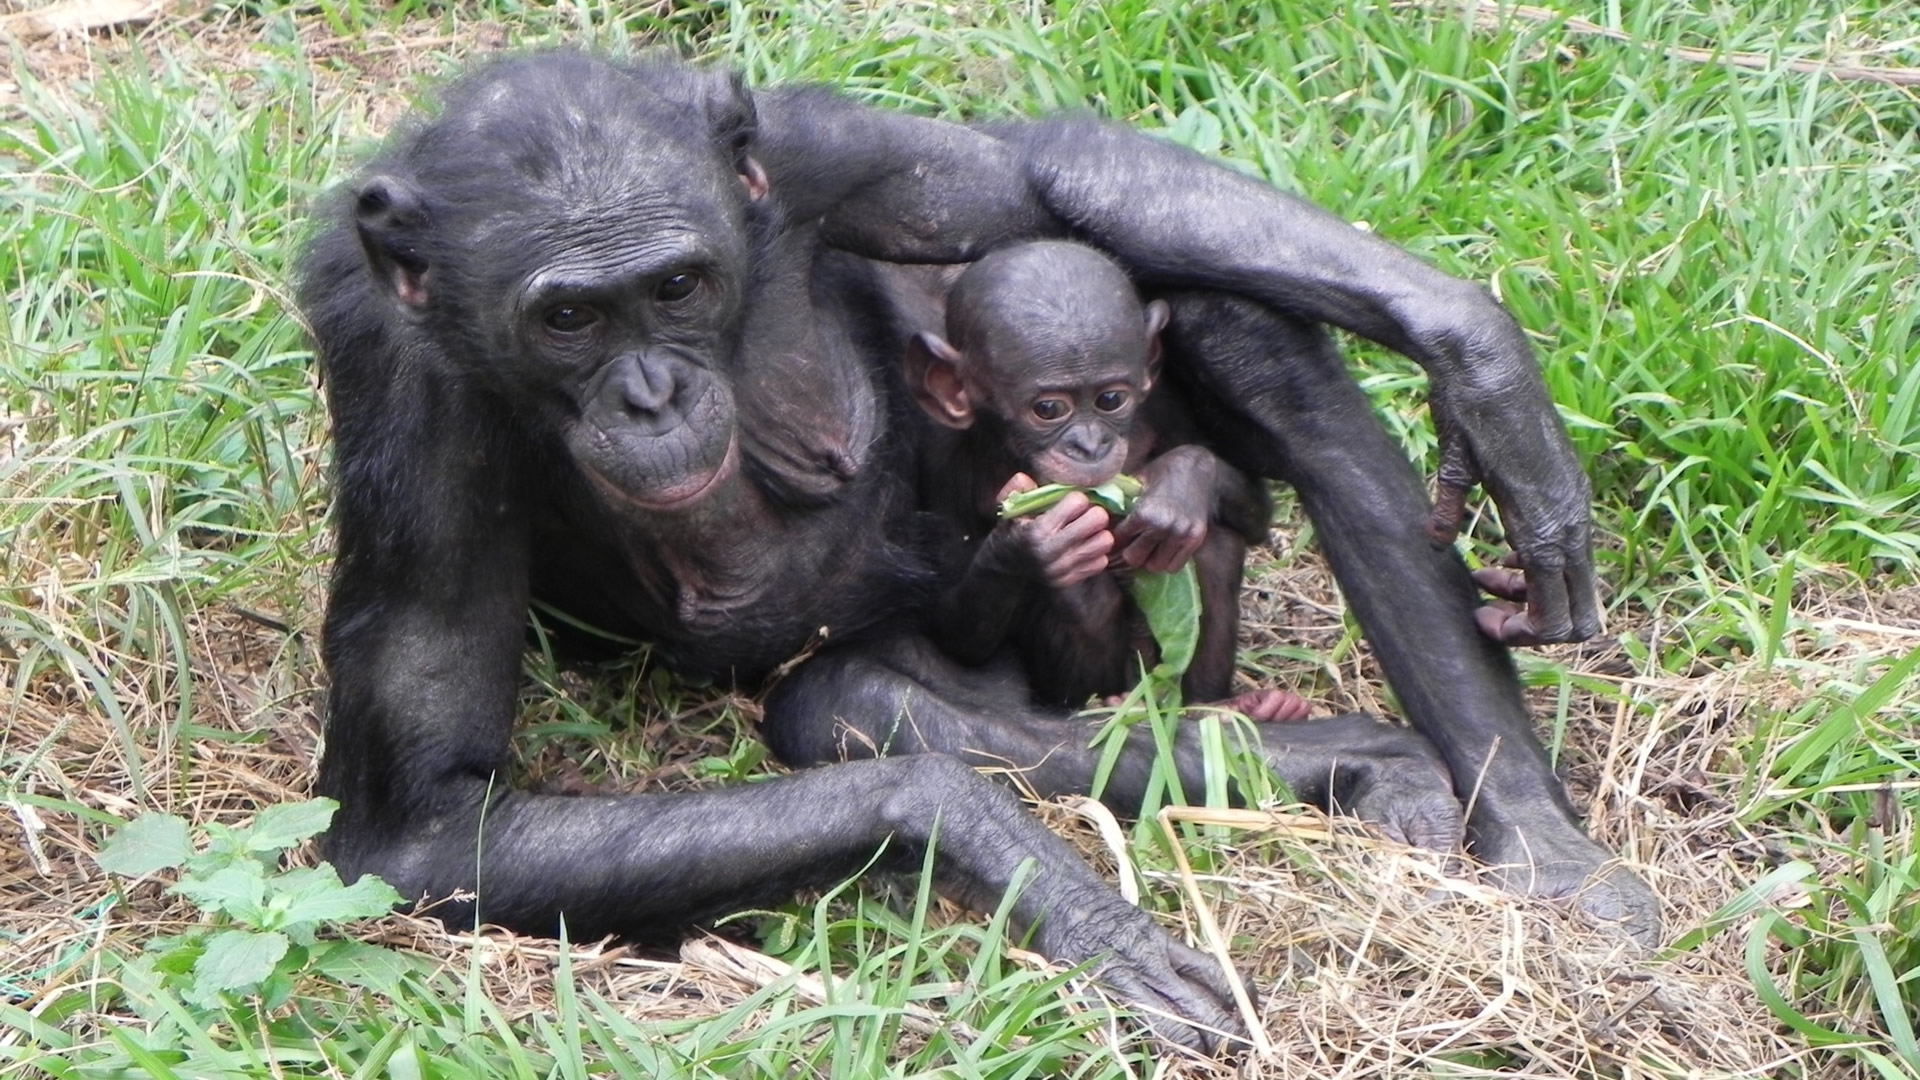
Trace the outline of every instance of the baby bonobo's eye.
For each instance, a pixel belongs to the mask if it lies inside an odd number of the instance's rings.
[[[1031,407],[1032,414],[1042,421],[1056,421],[1063,418],[1069,413],[1070,409],[1066,402],[1057,398],[1043,398],[1035,401]]]
[[[1099,411],[1110,413],[1118,411],[1126,406],[1129,400],[1129,393],[1124,390],[1110,390],[1100,393],[1095,400],[1095,406]]]

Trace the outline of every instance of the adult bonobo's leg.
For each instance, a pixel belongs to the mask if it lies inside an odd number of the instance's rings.
[[[1016,775],[1019,786],[1043,797],[1089,792],[1101,752],[1090,745],[1101,722],[1029,704],[1024,678],[1014,665],[962,668],[924,639],[902,636],[822,652],[776,685],[766,703],[765,736],[777,755],[796,766],[888,755],[940,753]],[[1434,750],[1418,733],[1357,714],[1255,726],[1270,765],[1300,798],[1375,822],[1396,839],[1441,850],[1455,849],[1461,838],[1460,806]],[[1136,728],[1102,792],[1102,799],[1124,814],[1138,812],[1158,753],[1150,734]],[[1205,790],[1203,755],[1196,727],[1182,724],[1176,733],[1175,753],[1182,784],[1190,792]]]
[[[1585,836],[1533,730],[1505,648],[1483,636],[1473,622],[1478,593],[1452,546],[1435,544],[1424,526],[1429,505],[1418,476],[1378,422],[1325,332],[1249,302],[1208,293],[1175,296],[1167,347],[1189,363],[1168,365],[1193,383],[1198,400],[1229,404],[1208,428],[1224,436],[1226,454],[1250,468],[1286,479],[1296,488],[1333,570],[1409,715],[1446,757],[1461,797],[1472,802],[1469,836],[1474,851],[1517,889],[1553,896],[1573,894],[1598,870],[1601,876],[1581,893],[1581,906],[1644,940],[1658,936],[1657,906],[1643,883],[1621,867],[1602,868],[1609,855]]]

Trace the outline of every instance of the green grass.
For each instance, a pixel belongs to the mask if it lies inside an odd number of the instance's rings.
[[[323,3],[296,11],[261,4],[215,8],[71,84],[15,62],[20,95],[0,133],[0,557],[0,798],[97,833],[102,809],[197,807],[196,756],[213,743],[264,744],[310,683],[324,563],[324,417],[286,284],[306,205],[370,144],[361,105],[339,93],[345,61],[308,54],[315,39],[409,32],[463,41],[491,22],[516,43],[666,44],[741,67],[754,81],[820,80],[884,105],[978,119],[1084,105],[1226,157],[1496,290],[1536,339],[1550,386],[1595,477],[1603,572],[1626,661],[1649,680],[1721,676],[1793,689],[1743,697],[1722,769],[1743,827],[1763,833],[1803,892],[1786,906],[1772,887],[1729,898],[1721,918],[1674,928],[1677,962],[1722,934],[1746,935],[1751,978],[1772,1018],[1817,1052],[1786,1075],[1920,1075],[1920,868],[1913,637],[1860,637],[1830,597],[1881,598],[1920,568],[1920,149],[1913,89],[1697,62],[1668,54],[1685,45],[1776,58],[1916,64],[1920,9],[1901,1],[1575,4],[1565,10],[1635,36],[1628,44],[1529,21],[1482,29],[1436,11],[1364,3],[1219,1],[1178,10],[1140,0],[1019,5],[688,4],[671,11],[604,5]],[[74,951],[58,970],[4,971],[0,1073],[73,1075],[623,1076],[780,1074],[1120,1075],[1129,1066],[1095,1039],[1095,1018],[1063,1016],[1046,978],[1006,963],[997,926],[942,926],[854,893],[765,917],[770,949],[833,983],[823,1004],[776,985],[718,1016],[659,1025],[631,1020],[607,999],[560,991],[547,1011],[508,1016],[466,971],[404,970],[371,1001],[324,979],[300,1005],[252,1024],[217,1021],[117,975],[113,952]],[[661,724],[705,740],[691,774],[742,778],[761,767],[739,715],[638,664],[596,691],[536,662],[519,749],[534,773],[564,754],[599,779],[631,780],[666,766],[649,747]],[[292,626],[270,666],[309,674],[238,710],[203,654],[207,623],[236,611]],[[1411,453],[1431,453],[1418,373],[1408,362],[1358,344],[1360,373]],[[1541,717],[1558,753],[1575,696],[1616,700],[1638,718],[1665,717],[1674,699],[1531,658],[1528,681],[1560,690],[1561,711]],[[902,1037],[906,1006],[926,1001],[982,1034]],[[249,34],[243,64],[215,63],[199,32]],[[119,803],[87,797],[105,774]]]

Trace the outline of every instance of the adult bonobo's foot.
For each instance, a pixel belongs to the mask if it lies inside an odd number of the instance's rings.
[[[1066,919],[1056,914],[1041,922],[1033,943],[1048,957],[1072,963],[1094,960],[1094,974],[1102,984],[1135,1009],[1156,1035],[1171,1042],[1208,1054],[1217,1052],[1229,1038],[1245,1038],[1246,1029],[1237,1012],[1229,984],[1217,960],[1177,941],[1145,914],[1108,889],[1088,891]]]
[[[1475,819],[1470,848],[1503,888],[1520,894],[1568,900],[1586,915],[1621,932],[1651,949],[1661,940],[1662,922],[1657,900],[1646,882],[1613,858],[1608,851],[1576,828],[1542,815],[1522,830],[1509,826],[1489,824]]]
[[[1346,714],[1283,724],[1262,724],[1258,729],[1267,748],[1270,765],[1300,798],[1372,823],[1397,842],[1441,851],[1457,851],[1464,835],[1463,811],[1449,775],[1437,751],[1424,736],[1410,729],[1391,725],[1365,714]]]

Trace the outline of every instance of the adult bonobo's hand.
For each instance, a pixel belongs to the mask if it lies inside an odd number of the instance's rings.
[[[1435,380],[1430,405],[1440,443],[1440,460],[1429,533],[1437,545],[1451,545],[1462,523],[1467,493],[1476,483],[1483,484],[1498,506],[1513,552],[1502,562],[1506,570],[1474,574],[1481,587],[1506,602],[1480,607],[1475,619],[1485,635],[1510,646],[1584,640],[1599,632],[1601,627],[1591,554],[1590,485],[1560,427],[1550,420],[1531,422],[1539,408],[1552,409],[1534,379],[1507,391],[1477,387],[1465,396]],[[1487,407],[1510,398],[1526,403],[1526,409]]]
[[[1246,1031],[1236,1011],[1229,983],[1216,960],[1181,943],[1108,887],[1081,892],[1068,912],[1055,911],[1035,929],[1034,946],[1048,957],[1076,963],[1092,960],[1097,979],[1136,1011],[1162,1039],[1206,1053],[1216,1052],[1228,1038],[1244,1038]]]

